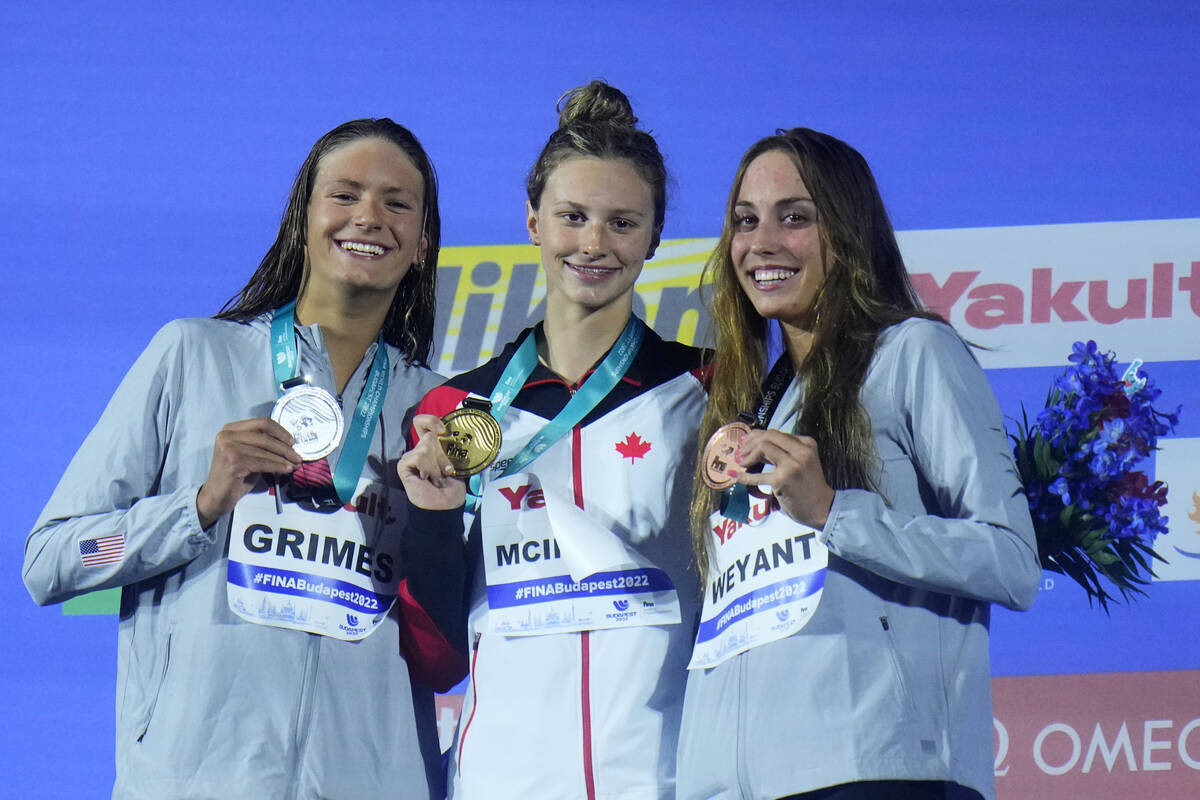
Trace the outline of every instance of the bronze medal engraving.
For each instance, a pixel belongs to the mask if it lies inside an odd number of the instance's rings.
[[[439,437],[439,442],[454,467],[456,476],[463,477],[479,473],[492,463],[499,453],[501,445],[501,429],[498,422],[487,412],[477,408],[468,407],[455,410],[441,419],[447,432]]]
[[[702,476],[706,484],[712,489],[720,491],[732,486],[746,469],[734,460],[733,455],[743,438],[752,431],[748,424],[740,421],[734,421],[719,428],[715,431],[706,444],[703,455],[704,462]]]

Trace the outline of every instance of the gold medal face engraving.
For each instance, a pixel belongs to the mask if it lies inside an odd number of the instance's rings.
[[[709,439],[703,452],[704,464],[702,475],[705,482],[710,488],[720,491],[732,486],[746,469],[734,460],[733,455],[742,440],[752,430],[746,423],[735,421],[718,428]]]
[[[294,440],[293,447],[305,462],[317,460],[331,453],[341,440],[344,428],[344,421],[340,406],[332,395],[322,388],[302,383],[289,389],[276,401],[270,417],[291,433]]]
[[[489,466],[499,453],[501,445],[501,429],[498,423],[488,412],[473,408],[460,408],[441,418],[447,432],[438,437],[441,446],[454,467],[456,475],[462,477],[477,474]]]

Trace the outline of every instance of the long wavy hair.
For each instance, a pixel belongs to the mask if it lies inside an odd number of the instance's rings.
[[[601,80],[595,80],[564,94],[558,102],[559,126],[551,135],[526,179],[527,198],[534,211],[539,210],[541,197],[549,177],[562,162],[572,157],[589,156],[604,159],[624,159],[630,162],[651,188],[655,212],[654,233],[647,258],[651,258],[659,243],[665,218],[668,178],[663,157],[653,135],[636,127],[638,121],[628,98],[623,92]]]
[[[398,287],[381,331],[384,340],[400,350],[408,363],[426,364],[432,345],[436,299],[436,276],[440,244],[440,221],[437,180],[433,165],[420,143],[409,130],[387,118],[350,120],[328,132],[315,143],[302,165],[292,186],[276,239],[245,286],[224,305],[214,318],[245,322],[297,298],[302,291],[308,276],[306,249],[307,211],[317,173],[323,158],[332,151],[359,139],[376,138],[392,142],[408,156],[423,178],[423,235],[427,243],[424,259],[412,266]]]
[[[704,266],[704,280],[711,281],[711,307],[716,336],[716,356],[708,403],[698,436],[701,448],[716,429],[742,411],[755,412],[767,357],[767,321],[759,315],[739,284],[731,256],[736,204],[748,165],[763,154],[777,150],[790,156],[815,203],[819,237],[827,274],[813,301],[814,335],[809,353],[797,367],[806,387],[796,432],[816,439],[826,480],[833,489],[855,488],[874,489],[877,464],[870,423],[859,396],[881,330],[911,317],[942,319],[923,308],[913,289],[873,174],[863,156],[840,139],[806,128],[793,128],[759,140],[743,156],[730,191],[721,238]],[[709,563],[710,516],[718,498],[701,480],[702,463],[696,464],[691,511],[693,545],[701,575],[705,577]]]

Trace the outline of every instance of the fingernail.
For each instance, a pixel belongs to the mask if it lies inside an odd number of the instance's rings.
[[[453,465],[448,464],[443,467],[443,473],[448,476],[452,476],[456,473]]]

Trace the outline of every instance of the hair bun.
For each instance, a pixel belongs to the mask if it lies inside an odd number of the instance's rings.
[[[557,105],[559,113],[559,127],[564,128],[577,124],[588,124],[605,123],[634,129],[638,120],[626,95],[618,89],[601,80],[594,80],[584,86],[575,88],[562,95]]]

